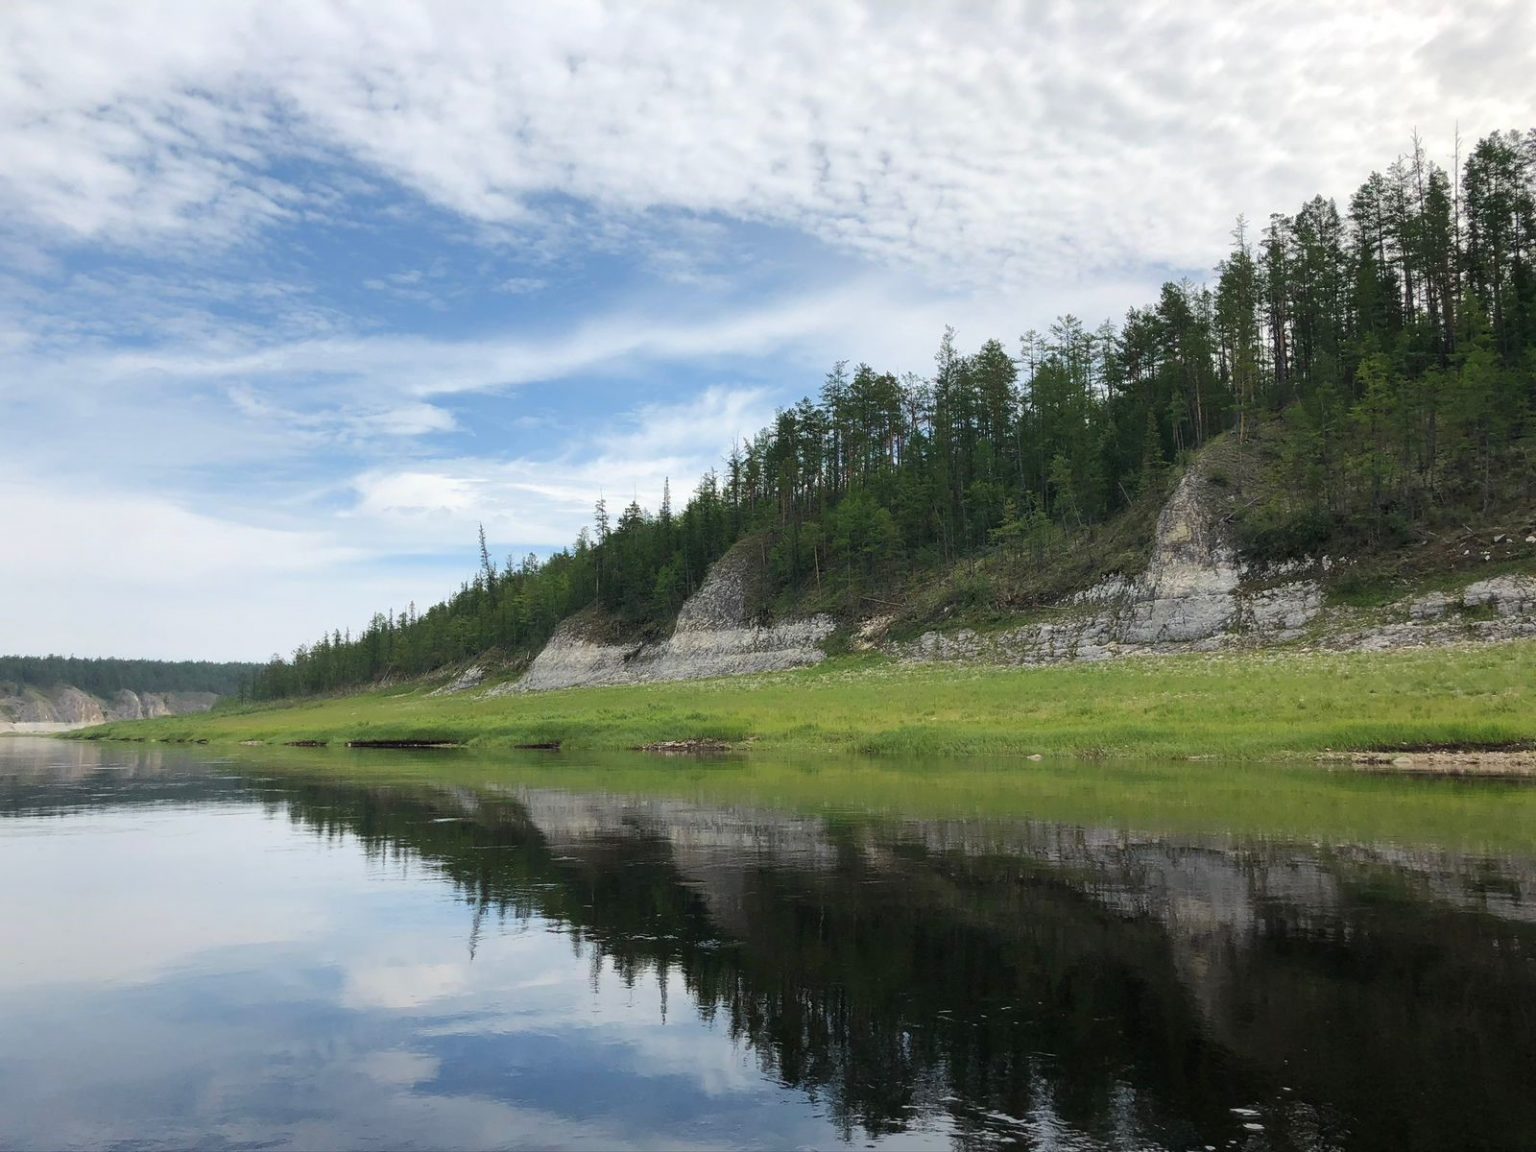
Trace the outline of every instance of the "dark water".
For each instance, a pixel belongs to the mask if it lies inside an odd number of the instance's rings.
[[[929,800],[862,807],[841,768],[801,773],[609,762],[579,771],[536,762],[440,761],[383,784],[340,753],[252,753],[238,759],[15,739],[0,744],[0,1147],[719,1147],[1429,1149],[1536,1147],[1536,858],[1506,826],[1495,844],[1457,843],[1500,812],[1530,810],[1530,791],[1511,785],[1297,784],[1317,797],[1319,835],[1268,832],[1241,799],[1195,805],[1175,833],[1137,828],[1138,810],[1167,824],[1168,797],[1130,781],[1070,802],[1095,819],[1059,820],[1060,787],[1015,796],[1008,815]],[[1351,805],[1399,820],[1411,838],[1359,818],[1378,838],[1341,836]],[[1425,802],[1455,814],[1438,834]],[[965,791],[949,769],[947,796]]]

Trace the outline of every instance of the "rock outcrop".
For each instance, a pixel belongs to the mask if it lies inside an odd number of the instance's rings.
[[[590,612],[580,613],[563,622],[525,674],[509,691],[530,692],[584,686],[686,680],[784,670],[814,664],[825,658],[821,645],[835,625],[826,615],[768,623],[752,620],[748,602],[756,545],[749,541],[737,545],[711,568],[702,586],[681,608],[671,636],[661,641],[624,644],[593,639],[596,620]]]
[[[1309,637],[1319,646],[1335,650],[1371,650],[1479,640],[1494,641],[1536,635],[1536,576],[1506,575],[1473,582],[1458,592],[1435,593],[1396,605],[1373,615],[1352,615],[1346,610],[1326,610],[1318,576],[1330,568],[1330,559],[1261,570],[1242,566],[1213,511],[1207,483],[1196,466],[1185,474],[1159,516],[1151,560],[1143,575],[1108,579],[1049,611],[1043,621],[983,635],[970,630],[925,633],[915,641],[884,645],[891,654],[912,661],[971,660],[1019,664],[1045,664],[1156,652],[1204,651],[1278,643]]]
[[[1034,622],[983,634],[969,629],[929,632],[912,641],[885,641],[882,636],[894,617],[867,620],[855,633],[855,646],[918,662],[955,660],[1034,665],[1152,653],[1212,651],[1298,641],[1329,650],[1371,650],[1536,636],[1536,575],[1502,574],[1365,612],[1326,606],[1320,578],[1334,566],[1329,558],[1258,568],[1242,564],[1218,514],[1218,494],[1197,463],[1184,474],[1158,517],[1150,562],[1140,575],[1111,577],[1040,613]],[[620,644],[604,636],[601,618],[591,609],[565,620],[519,682],[500,691],[530,692],[582,686],[684,680],[781,670],[818,663],[835,622],[824,616],[765,623],[754,619],[748,602],[758,563],[756,542],[742,542],[715,565],[699,591],[684,604],[669,638]]]
[[[460,672],[448,683],[428,693],[432,696],[452,695],[468,691],[479,686],[485,677],[486,671],[480,664],[474,664]]]
[[[220,698],[211,692],[138,693],[126,689],[116,692],[108,699],[101,699],[72,686],[60,686],[44,689],[27,686],[0,686],[0,733],[50,733],[121,720],[133,720],[206,711]]]

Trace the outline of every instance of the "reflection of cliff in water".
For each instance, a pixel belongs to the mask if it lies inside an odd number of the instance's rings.
[[[1187,844],[1046,824],[840,822],[654,800],[525,790],[510,794],[295,784],[268,801],[322,834],[355,833],[372,852],[417,852],[460,888],[478,925],[484,916],[551,918],[628,974],[655,967],[681,974],[700,1011],[751,1042],[768,1074],[824,1099],[849,1131],[897,1131],[915,1114],[947,1111],[977,1141],[1038,1136],[1058,1121],[1116,1144],[1152,1139],[1173,1146],[1260,1138],[1262,1147],[1506,1147],[1510,1133],[1536,1131],[1536,925],[1536,870],[1529,861],[1489,862],[1431,853],[1222,841]],[[1259,1121],[1232,1110],[1256,1107]]]
[[[245,777],[211,774],[206,757],[197,758],[184,749],[170,750],[154,747],[129,747],[43,738],[6,736],[0,750],[0,817],[70,815],[105,807],[205,806],[211,804],[248,804],[261,785]]]

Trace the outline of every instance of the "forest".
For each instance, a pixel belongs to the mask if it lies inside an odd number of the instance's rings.
[[[786,409],[702,478],[679,510],[668,492],[657,510],[595,504],[593,525],[554,555],[494,562],[481,532],[479,570],[448,599],[424,611],[379,612],[359,636],[337,631],[259,669],[247,691],[256,700],[323,692],[427,672],[495,649],[509,657],[533,653],[567,614],[595,605],[631,632],[659,631],[733,542],[762,533],[772,586],[852,606],[863,589],[898,589],[908,575],[988,553],[1024,565],[1045,565],[1062,542],[1112,519],[1162,484],[1167,470],[1220,435],[1264,445],[1273,487],[1236,525],[1239,545],[1253,562],[1307,556],[1340,544],[1386,550],[1407,543],[1418,525],[1479,520],[1536,498],[1536,129],[1491,133],[1444,165],[1429,158],[1421,141],[1364,181],[1343,208],[1322,195],[1260,224],[1239,218],[1210,284],[1165,283],[1156,301],[1092,329],[1070,314],[1010,346],[991,338],[969,353],[945,330],[929,377],[837,363],[813,395]]]
[[[48,655],[42,657],[20,656],[0,656],[0,684],[41,688],[69,685],[96,696],[106,697],[125,689],[137,692],[210,692],[225,696],[234,696],[248,690],[251,679],[260,666],[251,663],[191,661],[173,662],[164,661]]]

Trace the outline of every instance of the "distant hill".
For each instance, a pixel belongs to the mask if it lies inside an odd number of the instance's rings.
[[[84,658],[50,655],[46,656],[0,656],[0,687],[43,689],[71,686],[95,697],[108,698],[122,691],[137,693],[208,693],[219,696],[237,695],[260,666],[243,662],[165,661],[107,658]]]
[[[115,721],[136,720],[208,711],[220,700],[219,694],[203,691],[136,692],[128,688],[93,696],[72,685],[56,685],[46,688],[0,683],[0,734],[46,734]]]

